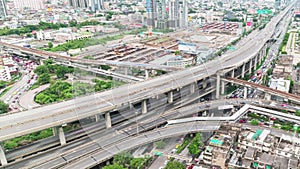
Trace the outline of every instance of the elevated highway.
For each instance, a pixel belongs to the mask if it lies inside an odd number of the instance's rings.
[[[190,116],[198,112],[217,108],[218,106],[229,105],[239,106],[243,104],[258,104],[261,106],[269,106],[270,102],[265,100],[241,99],[228,99],[226,100],[217,100],[209,102],[203,102],[184,107],[179,109],[173,110],[168,111],[162,114],[156,115],[151,116],[151,118],[145,118],[144,120],[140,120],[138,124],[134,123],[129,126],[123,127],[114,127],[110,129],[105,130],[105,132],[100,132],[93,134],[88,134],[89,137],[83,140],[78,141],[79,144],[76,143],[68,144],[62,147],[55,151],[48,151],[44,153],[40,153],[37,157],[32,157],[23,159],[4,167],[11,169],[18,168],[26,166],[26,168],[51,168],[52,164],[62,165],[63,164],[71,163],[75,160],[79,159],[83,156],[105,149],[118,143],[130,138],[138,133],[142,133],[167,123],[168,120],[180,118]],[[282,109],[279,103],[277,105],[273,104],[271,108],[276,109]],[[217,116],[222,117],[222,114],[213,113]],[[218,117],[214,117],[217,119]],[[91,139],[93,140],[91,143]]]
[[[197,82],[210,76],[215,74],[220,70],[231,68],[233,69],[243,65],[246,61],[257,55],[258,52],[263,48],[265,44],[272,35],[276,25],[288,11],[292,6],[291,4],[286,10],[281,12],[278,16],[273,17],[270,23],[267,24],[266,28],[262,29],[257,36],[253,37],[249,42],[237,50],[217,59],[198,66],[181,71],[171,73],[157,78],[151,79],[138,83],[126,85],[110,90],[98,93],[91,96],[85,96],[72,100],[45,106],[31,110],[8,115],[0,116],[0,141],[31,133],[37,131],[71,122],[88,117],[108,112],[116,109],[122,106],[140,102],[142,101],[142,109],[144,113],[147,112],[147,99],[155,97],[163,93],[168,93],[186,86],[193,85]],[[8,47],[12,47],[12,45],[0,43],[0,44]],[[30,50],[27,52],[36,52],[26,48],[25,50]],[[49,52],[44,55],[50,56]],[[45,51],[38,51],[43,53]],[[70,58],[63,58],[67,60]]]
[[[256,89],[267,93],[270,94],[282,97],[289,100],[300,103],[300,96],[289,93],[282,91],[281,91],[274,89],[258,84],[251,82],[249,82],[244,80],[228,77],[222,80],[243,86]]]
[[[64,162],[63,168],[71,169],[76,168],[90,168],[107,160],[111,158],[116,154],[123,151],[128,150],[159,140],[166,138],[183,135],[191,133],[200,132],[204,132],[213,131],[219,129],[220,125],[225,122],[234,123],[239,119],[245,115],[249,111],[259,111],[258,113],[278,118],[295,122],[299,124],[300,122],[300,117],[276,111],[270,110],[256,106],[246,104],[236,113],[231,116],[227,117],[194,117],[187,119],[181,119],[184,121],[177,120],[177,122],[173,121],[172,125],[169,125],[163,128],[156,129],[152,131],[145,133],[139,134],[135,136],[117,143],[108,147],[102,148],[100,151],[94,152],[87,156],[77,161],[70,164]],[[44,167],[48,166],[54,162],[52,161],[47,164],[42,166]],[[58,164],[60,165],[54,167],[54,168],[61,167],[62,163]],[[170,121],[167,122],[170,124]]]
[[[161,70],[169,72],[169,71],[173,71],[180,70],[179,68],[161,65],[157,65],[144,63],[137,63],[129,62],[121,61],[123,62],[118,61],[102,60],[96,60],[80,59],[80,57],[77,58],[68,56],[64,56],[53,52],[43,51],[41,50],[28,48],[11,44],[3,42],[0,41],[0,47],[10,52],[22,55],[28,55],[39,58],[44,59],[52,58],[56,61],[61,62],[70,63],[68,62],[82,64],[94,66],[105,65],[120,67],[134,68],[150,70]]]
[[[46,106],[31,110],[3,116],[0,116],[0,141],[5,140],[51,127],[60,126],[64,124],[88,117],[100,114],[105,114],[107,121],[110,121],[110,116],[109,112],[117,109],[125,105],[130,105],[134,103],[141,103],[142,113],[147,113],[147,99],[154,98],[162,94],[168,94],[168,101],[172,102],[172,94],[174,90],[179,90],[183,87],[187,86],[191,86],[191,91],[198,82],[211,76],[218,73],[221,70],[229,71],[233,70],[233,77],[236,69],[242,69],[242,75],[244,74],[245,66],[248,62],[252,63],[252,59],[259,57],[260,62],[262,57],[261,51],[265,51],[267,45],[265,45],[273,34],[275,27],[278,23],[285,15],[292,6],[293,4],[271,20],[271,22],[267,24],[266,28],[262,30],[246,44],[237,50],[214,60],[199,66],[190,68],[182,71],[175,72],[156,78],[147,80],[143,82],[122,86],[121,87],[99,93],[96,93],[92,96],[85,96],[72,100]],[[65,61],[69,62],[68,58],[55,58],[61,61]],[[59,133],[63,133],[61,126],[59,129]],[[111,124],[106,125],[111,127]]]

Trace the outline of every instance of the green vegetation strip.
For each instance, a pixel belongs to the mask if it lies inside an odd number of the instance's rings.
[[[21,28],[12,29],[6,28],[0,29],[0,36],[10,35],[14,34],[21,35],[25,34],[29,37],[33,36],[32,35],[31,33],[34,31],[36,31],[48,29],[54,29],[56,30],[61,28],[65,28],[69,26],[71,27],[75,27],[80,28],[83,26],[92,25],[96,25],[101,24],[97,21],[86,21],[79,23],[75,22],[77,21],[72,21],[68,24],[63,24],[59,23],[55,24],[46,22],[39,22],[39,24],[37,25],[28,25],[24,26]]]
[[[149,167],[149,166],[153,160],[153,157],[145,155],[145,157],[144,158],[140,157],[138,158],[134,158],[130,152],[126,151],[125,151],[118,154],[113,157],[113,163],[114,164],[103,167],[103,169],[143,169]]]
[[[183,143],[176,149],[176,153],[178,154],[182,152],[192,140],[192,138],[188,136],[187,135],[184,139]]]
[[[0,94],[0,98],[1,97],[10,90],[13,86],[11,86],[7,88]]]

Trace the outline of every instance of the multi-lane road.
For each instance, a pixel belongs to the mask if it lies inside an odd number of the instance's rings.
[[[22,160],[8,166],[6,168],[19,168],[23,166],[30,168],[34,166],[39,166],[36,168],[43,168],[44,165],[49,167],[50,164],[58,163],[62,164],[60,160],[65,159],[70,162],[80,157],[79,155],[85,155],[93,151],[100,150],[108,146],[113,145],[121,140],[126,139],[139,132],[141,133],[156,126],[166,123],[168,119],[175,119],[191,115],[204,110],[216,109],[220,106],[227,105],[227,104],[234,105],[240,105],[241,103],[252,104],[257,104],[259,100],[250,100],[239,99],[235,100],[217,100],[209,102],[204,102],[181,108],[182,109],[172,110],[168,111],[162,114],[157,114],[157,110],[153,111],[153,114],[149,115],[145,114],[140,117],[137,121],[140,123],[135,123],[135,120],[129,120],[131,124],[126,123],[119,126],[114,126],[113,128],[87,135],[89,136],[83,140],[79,140],[73,143],[67,145],[56,150],[50,150],[44,153],[38,154],[40,155],[36,157],[34,156],[30,158]],[[260,101],[261,105],[269,105],[269,102],[261,101]],[[219,114],[213,113],[218,116],[223,116],[223,114]],[[98,148],[94,147],[95,145],[90,144],[96,144]],[[280,105],[279,108],[283,108]],[[90,132],[87,129],[86,132]],[[123,116],[128,116],[124,114]],[[49,161],[47,163],[44,161]]]

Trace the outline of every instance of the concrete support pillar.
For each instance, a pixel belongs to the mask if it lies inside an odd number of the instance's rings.
[[[207,82],[208,78],[204,78],[203,81],[203,88],[205,89],[207,86]]]
[[[5,154],[5,152],[2,142],[0,142],[0,161],[2,166],[7,164],[7,160]]]
[[[221,74],[217,73],[216,87],[216,99],[219,99],[220,97],[220,75]]]
[[[256,54],[254,62],[254,70],[256,70],[257,65],[258,67],[257,61],[258,57],[257,59],[258,56]]]
[[[173,101],[173,91],[169,91],[171,92],[168,92],[168,103],[172,103]]]
[[[101,117],[101,115],[97,114],[95,116],[95,121],[98,122],[100,121]]]
[[[151,70],[151,74],[154,75],[158,74],[157,73],[157,71],[155,70]]]
[[[223,81],[221,81],[221,95],[224,95],[225,93],[225,82]]]
[[[145,78],[146,80],[149,79],[149,70],[146,69],[145,72]]]
[[[252,64],[252,59],[250,59],[249,68],[249,74],[251,74],[253,65]]]
[[[65,135],[63,129],[63,127],[59,127],[58,129],[58,133],[61,145],[65,145],[66,144],[66,140]]]
[[[44,60],[42,59],[39,60],[40,64],[40,65],[44,65]]]
[[[247,87],[244,87],[244,91],[243,98],[246,99],[247,99],[247,94],[248,90],[247,92]]]
[[[57,136],[58,134],[58,132],[57,127],[52,127],[53,136]]]
[[[108,112],[106,113],[105,114],[106,128],[111,128],[112,127],[110,113]]]
[[[265,93],[265,99],[267,100],[271,100],[271,94],[267,93]]]
[[[128,75],[128,67],[125,67],[124,70],[124,74],[127,75]]]
[[[234,78],[235,76],[235,70],[233,69],[231,73],[231,78]],[[234,83],[231,83],[231,85],[234,85]]]
[[[261,52],[259,56],[259,62],[257,63],[261,64],[263,56],[263,52]]]
[[[147,105],[146,100],[143,100],[141,106],[142,110],[142,114],[148,113],[147,112]]]
[[[132,109],[134,107],[132,103],[129,103],[129,108]]]
[[[197,83],[194,83],[190,84],[190,92],[192,95],[195,91],[195,89],[197,85]]]
[[[245,62],[242,66],[242,68],[241,77],[244,78],[245,74],[245,67],[246,63]]]

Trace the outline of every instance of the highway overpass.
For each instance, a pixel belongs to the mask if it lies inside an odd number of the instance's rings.
[[[130,105],[133,103],[141,103],[143,113],[147,113],[147,100],[150,98],[154,98],[163,93],[168,94],[169,101],[172,102],[173,92],[174,90],[178,90],[185,86],[190,86],[192,92],[195,87],[195,84],[206,79],[222,70],[230,71],[233,77],[235,77],[235,71],[241,70],[244,77],[246,65],[253,65],[249,67],[254,67],[252,62],[260,62],[267,46],[265,45],[274,33],[275,27],[278,23],[285,15],[292,6],[292,4],[277,16],[273,17],[270,23],[267,24],[266,28],[262,29],[257,36],[253,37],[249,36],[249,42],[240,48],[230,53],[207,63],[181,71],[175,72],[156,78],[147,80],[143,82],[122,86],[112,90],[96,93],[91,96],[85,96],[72,100],[46,106],[31,110],[3,116],[0,116],[0,139],[1,141],[15,137],[55,126],[60,126],[66,123],[74,121],[99,114],[106,113],[107,126],[110,127],[110,116],[109,112],[125,105]],[[59,130],[60,135],[63,135],[61,126]],[[71,58],[58,58],[67,61]],[[49,53],[44,54],[42,50],[43,55],[48,56]],[[37,52],[29,50],[28,52]],[[4,44],[10,47],[9,44]],[[217,84],[220,82],[217,79]],[[219,91],[219,84],[217,88]]]
[[[62,147],[57,147],[56,150],[50,150],[45,152],[37,153],[40,155],[31,157],[31,156],[25,158],[9,164],[6,168],[9,169],[19,168],[25,166],[29,168],[35,167],[40,169],[43,164],[58,163],[63,157],[69,164],[74,160],[82,157],[76,155],[80,153],[83,157],[94,151],[99,150],[116,144],[116,143],[129,138],[138,133],[141,133],[150,130],[159,126],[167,123],[168,120],[191,116],[196,113],[206,110],[210,112],[215,110],[220,106],[229,105],[240,106],[243,104],[251,104],[263,106],[270,106],[270,101],[263,100],[249,99],[227,99],[225,100],[216,100],[209,102],[203,102],[180,108],[181,109],[171,110],[166,112],[162,114],[156,114],[151,115],[151,118],[144,118],[144,120],[139,120],[138,125],[133,118],[131,126],[119,127],[114,127],[114,126],[110,129],[105,130],[105,132],[99,132],[92,134],[88,134],[89,130],[86,131],[88,136],[86,139],[78,141],[74,143],[69,143]],[[277,109],[285,109],[279,105],[281,104],[279,102],[277,105],[273,104],[270,108]],[[216,113],[213,113],[217,116],[222,116],[222,114],[217,115]],[[98,145],[95,148],[95,142]],[[145,114],[141,116],[148,116]],[[91,139],[93,140],[91,143]]]
[[[116,154],[123,151],[128,150],[159,140],[166,138],[183,135],[191,133],[213,131],[219,129],[220,125],[225,122],[234,123],[239,119],[245,115],[249,110],[254,112],[258,111],[257,113],[282,119],[294,122],[300,125],[300,117],[276,111],[263,108],[256,106],[246,104],[236,113],[229,117],[194,117],[187,119],[181,119],[184,121],[177,120],[177,122],[173,121],[172,125],[168,125],[167,127],[156,129],[152,131],[135,136],[120,142],[116,144],[96,152],[91,153],[89,156],[82,158],[77,161],[70,164],[66,161],[63,162],[64,163],[63,168],[69,169],[73,169],[90,168],[107,160],[111,158]],[[51,161],[39,167],[45,168],[50,167],[55,162]],[[57,166],[54,166],[54,168],[62,167],[62,160]]]
[[[239,79],[228,77],[221,80],[232,83],[243,86],[245,87],[244,92],[244,98],[247,98],[247,88],[252,88],[261,91],[265,92],[267,94],[278,96],[283,98],[289,100],[293,101],[297,103],[300,103],[300,96],[289,93],[282,91],[281,91],[267,87],[262,85],[247,81]],[[266,99],[270,100],[270,97]]]
[[[192,89],[197,82],[216,74],[219,70],[223,70],[228,68],[233,69],[233,76],[236,69],[241,66],[245,68],[245,62],[253,57],[258,58],[257,53],[260,53],[260,49],[265,49],[265,44],[271,36],[276,24],[277,24],[291,6],[277,16],[273,17],[271,22],[267,24],[266,28],[261,30],[258,36],[253,37],[249,42],[240,48],[233,52],[228,56],[226,55],[204,64],[181,71],[175,72],[138,83],[126,85],[110,90],[98,93],[91,96],[85,96],[72,100],[45,106],[31,110],[8,115],[0,116],[0,141],[5,140],[55,126],[60,126],[64,124],[95,115],[105,113],[108,120],[106,121],[110,121],[109,112],[125,105],[141,102],[142,106],[142,112],[147,113],[147,99],[155,97],[163,93],[167,93],[169,97],[169,101],[172,101],[172,91],[177,90],[185,86],[191,86]]]
[[[31,56],[42,60],[51,58],[58,62],[72,63],[76,63],[81,64],[93,66],[105,65],[119,67],[134,68],[148,70],[162,70],[167,72],[181,70],[180,68],[173,67],[162,65],[158,65],[143,63],[138,63],[122,61],[122,62],[118,61],[104,60],[94,60],[82,59],[79,57],[75,57],[65,56],[52,52],[44,51],[36,49],[28,48],[11,44],[3,42],[0,41],[0,46],[2,49],[15,54],[25,56]]]

